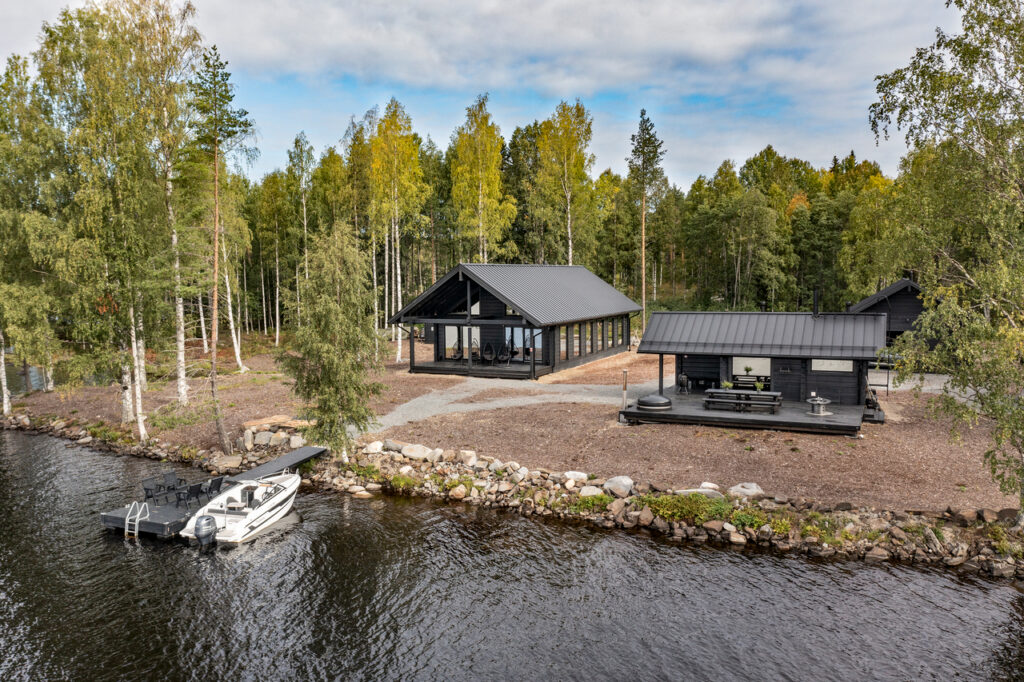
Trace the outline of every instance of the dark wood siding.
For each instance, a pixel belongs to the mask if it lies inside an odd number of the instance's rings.
[[[720,357],[716,355],[700,355],[688,354],[684,355],[676,355],[675,371],[677,383],[680,374],[685,374],[693,390],[697,391],[718,386],[720,379]]]
[[[876,303],[863,311],[871,313],[887,313],[887,331],[890,339],[912,328],[918,317],[923,312],[923,303],[918,297],[918,292],[912,289],[907,288]]]
[[[807,371],[807,395],[814,391],[820,397],[827,398],[840,404],[860,404],[862,396],[859,389],[860,383],[858,369],[861,363],[854,363],[855,371],[851,372],[819,372]]]
[[[806,361],[799,358],[771,358],[771,383],[770,390],[781,392],[784,400],[800,401],[804,399],[805,393]]]
[[[479,312],[473,317],[488,318],[492,319],[504,317],[506,313],[506,305],[487,290],[481,289],[479,293]],[[482,354],[488,343],[491,344],[491,352],[497,354],[501,347],[505,342],[505,330],[499,326],[484,325],[479,328],[480,350]]]

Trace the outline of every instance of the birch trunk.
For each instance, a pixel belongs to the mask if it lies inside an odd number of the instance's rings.
[[[6,416],[10,414],[12,409],[11,407],[10,394],[8,387],[6,371],[6,353],[5,340],[1,329],[0,331],[0,400],[2,400],[2,414]]]
[[[144,331],[142,317],[140,313],[136,323],[136,337],[135,352],[136,350],[138,372],[137,377],[139,383],[142,391],[148,391],[148,378],[146,368]]]
[[[240,345],[240,332],[236,334],[237,329],[234,321],[232,305],[232,293],[230,283],[229,271],[227,267],[228,260],[225,247],[222,241],[222,254],[224,258],[225,268],[224,276],[226,288],[225,291],[225,296],[227,303],[227,315],[229,323],[229,334],[231,338],[236,363],[239,373],[247,373],[248,369],[241,360]]]
[[[134,376],[134,382],[135,417],[139,435],[140,442],[144,442],[148,440],[148,436],[145,425],[145,416],[143,412],[142,401],[142,391],[140,378],[142,370],[138,353],[138,341],[136,332],[137,324],[135,317],[134,305],[129,306],[129,315],[130,341],[131,347],[135,352],[132,353]]]
[[[224,452],[229,455],[232,451],[231,443],[226,431],[220,407],[218,391],[217,364],[219,327],[218,312],[218,278],[219,258],[218,247],[220,230],[219,225],[219,150],[215,141],[214,148],[214,194],[213,259],[213,282],[211,308],[211,334],[212,348],[210,378],[211,391],[214,407],[215,420],[219,441]]]
[[[130,424],[134,419],[134,410],[131,389],[131,366],[126,362],[122,362],[121,369],[121,424]]]
[[[246,373],[248,369],[241,360],[240,347],[240,338],[236,333],[237,331],[233,316],[232,299],[229,274],[226,271],[224,276],[226,287],[226,291],[225,298],[227,302],[227,314],[229,325],[229,335],[231,339],[236,363],[239,373]]]
[[[279,245],[275,242],[275,327],[275,347],[279,346],[280,328],[280,274],[279,251]]]
[[[252,330],[249,309],[250,308],[248,296],[247,283],[247,269],[243,263],[242,271],[243,277],[242,298],[239,302],[239,307],[240,323],[242,314],[243,306],[242,304],[244,300],[244,317],[245,325],[244,327],[247,333],[251,334]]]
[[[384,242],[384,269],[383,273],[384,279],[384,291],[383,295],[384,305],[383,313],[382,328],[386,333],[387,326],[387,321],[390,317],[389,313],[390,297],[390,236],[385,229]]]
[[[202,297],[201,293],[198,297],[198,305],[200,326],[203,350],[203,354],[208,354],[210,349],[208,344],[206,327]]]
[[[375,353],[379,353],[379,336],[376,331],[379,329],[379,319],[378,284],[375,235],[371,235],[371,242],[372,281],[373,289],[374,328]]]
[[[261,297],[261,314],[263,325],[263,331],[265,336],[269,336],[269,329],[268,324],[269,312],[267,306],[267,301],[265,289],[265,274],[262,259],[262,252],[261,255],[260,271]]]
[[[396,214],[393,218],[393,236],[395,247],[395,274],[396,278],[395,293],[396,298],[393,313],[397,313],[402,307],[402,277],[400,243],[400,237],[396,210]],[[397,326],[393,326],[393,335],[396,339],[396,362],[401,362],[402,358],[402,334],[398,332]]]
[[[179,240],[176,228],[172,196],[173,191],[172,170],[170,156],[166,156],[164,169],[165,175],[165,205],[171,230],[171,244],[173,256],[175,317],[175,333],[177,402],[183,406],[188,405],[188,387],[185,356],[185,335],[184,306],[181,288]],[[168,115],[165,107],[163,113],[166,128]]]
[[[54,392],[54,383],[52,359],[48,359],[46,364],[43,369],[44,375],[44,386],[43,388],[44,392]]]
[[[300,283],[299,276],[299,264],[296,262],[295,271],[295,293],[296,301],[297,325],[299,329],[302,326],[301,315]]]

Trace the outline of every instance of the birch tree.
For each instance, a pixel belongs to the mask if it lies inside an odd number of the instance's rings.
[[[578,98],[572,106],[564,101],[560,102],[553,116],[542,123],[538,142],[539,164],[537,183],[542,189],[545,199],[556,208],[564,221],[567,244],[567,261],[569,265],[574,265],[574,220],[590,184],[589,174],[595,158],[588,150],[592,137],[592,118]]]
[[[453,139],[454,157],[451,168],[452,178],[452,195],[454,207],[465,236],[477,242],[479,262],[487,263],[490,256],[501,249],[501,243],[516,211],[515,199],[504,194],[501,184],[502,140],[498,126],[493,122],[487,108],[488,95],[483,94],[468,108],[466,120],[455,132]]]
[[[400,103],[393,97],[386,107],[371,145],[373,193],[378,215],[387,223],[387,235],[384,243],[391,243],[394,256],[393,306],[391,312],[396,312],[403,307],[401,244],[402,234],[409,222],[417,217],[429,190],[423,180],[423,174],[419,163],[418,146],[412,130],[411,120]],[[396,362],[402,361],[402,335],[397,333]]]

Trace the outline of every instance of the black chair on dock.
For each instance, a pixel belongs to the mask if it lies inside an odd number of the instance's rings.
[[[202,484],[202,493],[207,496],[207,501],[209,501],[220,493],[225,476],[218,476]]]
[[[142,484],[144,491],[144,503],[152,500],[154,504],[159,504],[159,497],[164,496],[166,502],[166,497],[169,491],[165,489],[162,481],[160,477],[152,477],[143,480]]]
[[[179,477],[175,471],[168,471],[163,473],[163,481],[159,483],[159,492],[171,492],[175,490],[186,483],[185,479]]]
[[[176,500],[175,506],[178,507],[183,501],[186,505],[186,509],[190,511],[190,504],[192,500],[200,501],[200,496],[202,492],[203,482],[188,485],[175,490]]]

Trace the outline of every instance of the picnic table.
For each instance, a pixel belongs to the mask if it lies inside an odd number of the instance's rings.
[[[768,409],[773,415],[780,406],[781,408],[782,398],[781,392],[749,390],[741,389],[728,389],[715,388],[704,390],[704,409],[730,409],[736,411],[747,411],[751,409]]]

